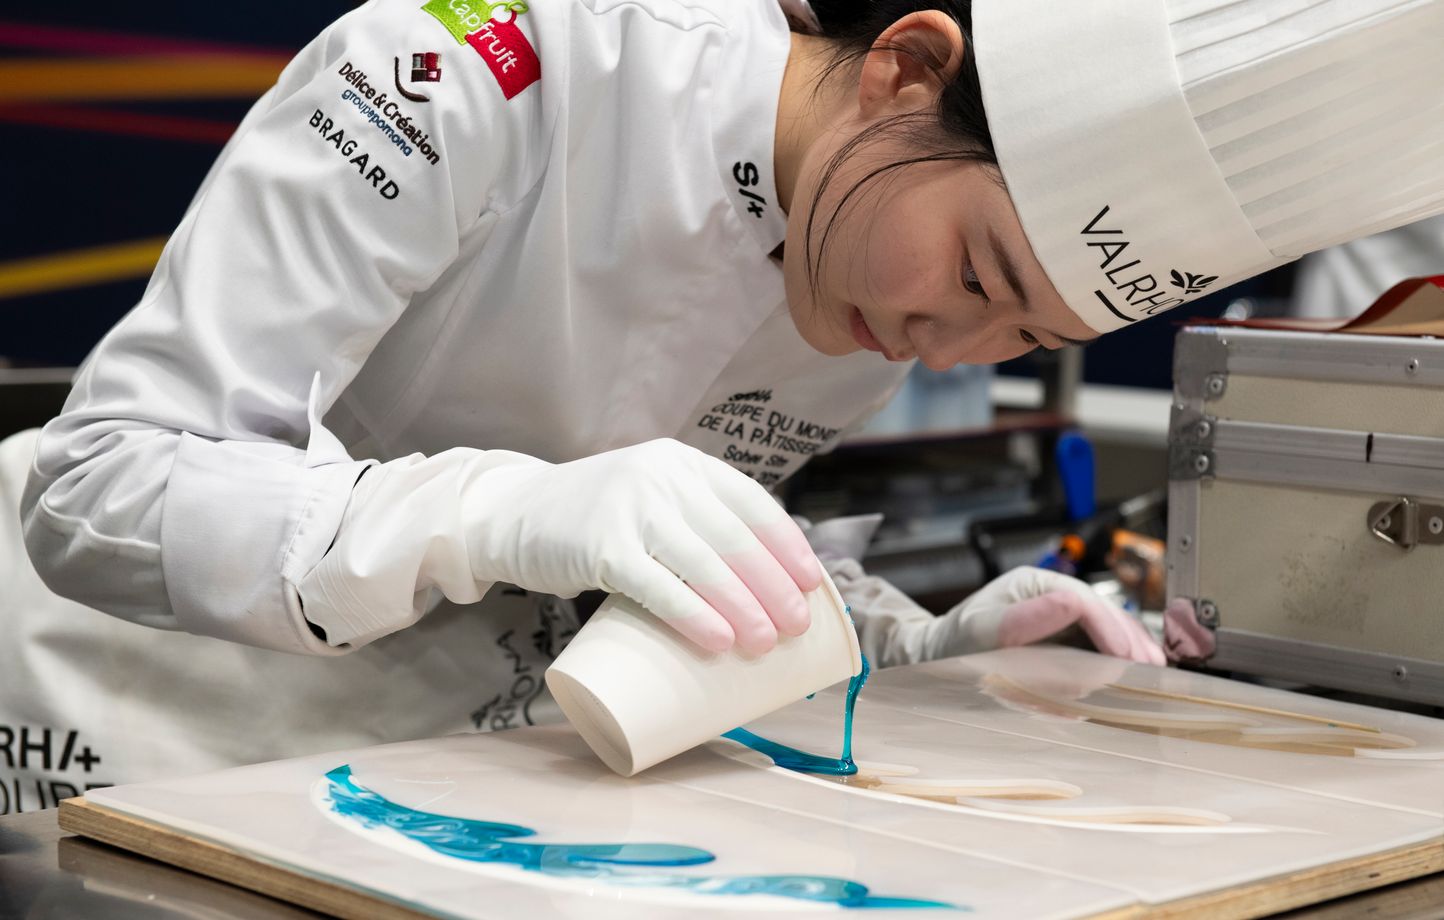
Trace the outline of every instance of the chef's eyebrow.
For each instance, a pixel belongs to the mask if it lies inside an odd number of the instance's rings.
[[[989,226],[987,232],[989,242],[996,262],[1014,298],[1020,305],[1021,310],[1028,313],[1031,309],[1021,282],[1019,273],[1008,249],[999,237],[993,227]],[[1072,346],[1085,346],[1097,338],[1075,339],[1053,333],[1058,340]]]

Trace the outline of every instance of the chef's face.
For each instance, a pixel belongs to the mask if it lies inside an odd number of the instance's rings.
[[[926,154],[901,137],[884,135],[848,156],[818,195],[819,178],[847,136],[841,131],[815,142],[804,160],[789,217],[784,263],[786,289],[793,320],[804,339],[823,354],[840,355],[869,348],[893,360],[918,359],[936,371],[960,364],[987,364],[1011,359],[1039,347],[1053,349],[1090,340],[1098,335],[1066,306],[1034,256],[994,166],[952,159],[904,166],[867,181],[833,217],[844,194],[878,167]],[[808,276],[807,222],[815,199],[818,205],[810,240],[816,276]],[[825,230],[829,235],[820,261],[817,256]]]

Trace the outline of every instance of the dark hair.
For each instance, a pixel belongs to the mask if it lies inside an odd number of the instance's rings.
[[[938,10],[951,16],[959,26],[967,47],[957,75],[942,91],[935,111],[903,114],[884,119],[850,139],[824,166],[810,207],[805,230],[804,255],[810,285],[816,295],[817,277],[834,224],[843,208],[868,184],[886,174],[915,164],[949,160],[975,162],[997,167],[997,158],[984,109],[972,35],[971,0],[813,0],[811,4],[821,26],[823,37],[835,43],[836,55],[823,72],[822,83],[839,70],[865,57],[885,29],[906,15],[922,10]],[[861,148],[887,135],[904,134],[926,153],[874,168],[847,190],[829,216],[813,258],[813,228],[822,194],[843,164]],[[893,47],[899,53],[912,53],[907,48]]]

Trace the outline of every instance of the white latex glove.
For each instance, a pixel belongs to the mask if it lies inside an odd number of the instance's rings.
[[[1163,653],[1137,620],[1098,596],[1085,582],[1055,572],[1034,568],[1017,568],[995,579],[941,617],[936,618],[883,578],[867,574],[856,560],[863,555],[883,517],[875,514],[836,518],[816,524],[798,518],[806,536],[851,610],[863,650],[876,667],[897,666],[1041,641],[1075,624],[1080,625],[1100,651],[1116,657],[1163,665]]]
[[[297,588],[307,619],[324,630],[330,644],[362,644],[420,618],[431,586],[460,604],[478,601],[494,581],[565,597],[593,588],[630,596],[705,650],[722,651],[735,644],[749,653],[767,652],[781,635],[801,635],[811,622],[804,594],[820,585],[821,567],[798,527],[760,485],[716,458],[673,440],[657,440],[557,465],[506,451],[453,450],[430,457],[406,458],[373,468],[358,482],[332,549]]]
[[[1099,651],[1112,656],[1161,666],[1165,664],[1164,653],[1140,623],[1123,610],[1099,597],[1085,582],[1060,573],[1032,567],[1019,567],[995,579],[946,614],[927,625],[931,633],[927,646],[939,657],[1035,643],[1048,638],[1075,624],[1080,626]]]

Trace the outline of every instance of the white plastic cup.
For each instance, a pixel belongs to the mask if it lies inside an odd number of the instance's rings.
[[[860,672],[861,649],[846,606],[825,572],[822,586],[806,595],[811,611],[811,626],[799,637],[781,638],[774,650],[754,658],[733,650],[717,654],[702,651],[637,603],[621,595],[610,595],[545,673],[546,684],[570,723],[608,768],[628,777]]]

